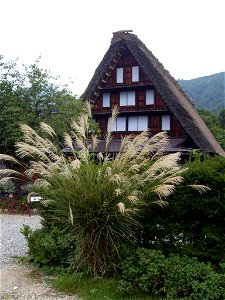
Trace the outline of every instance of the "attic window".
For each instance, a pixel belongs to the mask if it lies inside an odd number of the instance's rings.
[[[138,82],[139,80],[139,66],[133,66],[132,69],[132,82]]]
[[[169,131],[171,129],[170,122],[170,115],[162,115],[162,119],[161,128],[162,131]]]
[[[123,68],[117,68],[116,81],[118,83],[123,83]]]
[[[135,104],[135,91],[123,91],[125,92],[120,92],[120,106],[134,106]]]
[[[126,117],[118,117],[114,120],[112,128],[112,131],[117,131],[115,132],[122,131],[126,131]]]
[[[102,103],[103,107],[110,107],[110,93],[103,93],[103,105]]]
[[[143,131],[148,129],[148,116],[130,116],[132,117],[128,117],[128,131]]]
[[[154,103],[154,90],[146,90],[146,105],[153,105]]]

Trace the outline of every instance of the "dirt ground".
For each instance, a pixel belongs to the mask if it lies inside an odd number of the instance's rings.
[[[45,283],[42,273],[25,264],[18,264],[5,264],[1,265],[0,276],[0,299],[3,300],[15,299],[26,300],[51,300],[55,299],[62,300],[78,300],[78,297],[65,295],[60,293],[56,291],[51,287]]]
[[[35,215],[30,216],[26,215],[4,214],[0,214],[0,299],[3,300],[8,299],[31,300],[72,300],[78,300],[78,298],[74,296],[68,296],[55,291],[53,288],[46,284],[43,274],[30,266],[24,263],[23,264],[15,262],[11,257],[22,257],[26,255],[27,247],[26,241],[20,230],[24,224],[29,225],[32,229],[36,229],[40,227],[40,220],[39,216]]]

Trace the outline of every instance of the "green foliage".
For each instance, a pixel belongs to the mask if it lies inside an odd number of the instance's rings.
[[[15,193],[16,189],[16,187],[13,181],[8,181],[7,183],[2,186],[0,184],[0,193],[2,193],[6,195],[9,195]]]
[[[132,249],[132,252],[130,252],[122,262],[121,265],[121,279],[119,287],[119,290],[123,292],[128,293],[140,291],[144,292],[150,295],[156,295],[161,296],[165,294],[164,286],[165,284],[165,277],[166,259],[164,255],[160,251],[154,250],[149,250],[142,248]]]
[[[28,259],[33,265],[37,267],[54,266],[67,267],[70,265],[72,257],[74,254],[76,244],[73,235],[63,230],[56,227],[49,228],[43,227],[34,231],[27,225],[24,225],[21,231],[27,241],[29,250],[28,253]]]
[[[200,115],[205,122],[207,126],[213,134],[214,136],[223,148],[224,150],[225,148],[225,118],[224,120],[225,114],[225,110],[221,110],[218,116],[204,109],[200,109],[199,112]]]
[[[197,109],[205,109],[217,114],[218,114],[221,109],[224,109],[224,80],[225,72],[220,72],[222,73],[213,74],[209,76],[206,76],[189,80],[181,80],[178,82],[194,103]]]
[[[222,128],[225,129],[225,108],[221,110],[219,114],[219,123]]]
[[[151,295],[160,295],[169,299],[196,299],[200,300],[205,299],[218,300],[222,300],[225,293],[225,275],[220,272],[216,272],[210,264],[201,263],[197,259],[185,257],[181,257],[177,255],[172,255],[167,258],[163,255],[161,251],[151,250],[147,250],[143,248],[138,248],[129,255],[121,264],[121,280],[119,286],[119,290],[125,292],[141,291]]]
[[[62,292],[71,294],[75,294],[79,296],[84,300],[97,300],[101,299],[110,300],[142,300],[153,299],[145,294],[140,292],[136,294],[135,293],[126,295],[119,293],[118,288],[117,290],[118,283],[117,279],[109,278],[103,278],[99,277],[94,279],[86,276],[81,273],[70,274],[72,273],[65,273],[61,274],[51,281],[52,285],[58,290]]]
[[[185,257],[181,257],[177,255],[172,255],[167,259],[168,263],[166,273],[166,280],[165,287],[166,285],[167,294],[170,299],[174,299],[175,297],[182,298],[186,298],[190,297],[193,299],[200,299],[198,300],[207,299],[222,299],[225,292],[225,277],[223,273],[218,272],[209,264],[207,264],[197,261],[197,259]]]
[[[224,247],[225,249],[225,242],[224,238],[225,232],[225,158],[216,156],[217,157],[205,159],[204,161],[196,160],[185,165],[189,170],[183,174],[185,185],[178,187],[175,194],[167,198],[169,205],[161,209],[147,205],[140,221],[143,225],[143,235],[140,241],[141,245],[162,250],[165,254],[174,253],[181,253],[190,256],[195,256],[206,262],[208,261],[217,264],[225,258]],[[210,187],[210,191],[203,195],[188,187],[188,185],[199,183],[199,182]]]
[[[8,62],[4,62],[3,57],[0,55],[0,103],[1,107],[0,116],[1,123],[0,132],[0,147],[4,152],[13,153],[14,143],[21,139],[22,135],[20,129],[20,123],[26,123],[38,130],[41,121],[46,121],[56,128],[56,132],[60,137],[69,127],[71,118],[75,118],[83,109],[83,103],[69,92],[66,85],[60,86],[57,82],[57,78],[53,78],[49,73],[49,72],[39,67],[40,58],[35,61],[32,65],[25,67],[25,70],[20,71],[16,61]]]

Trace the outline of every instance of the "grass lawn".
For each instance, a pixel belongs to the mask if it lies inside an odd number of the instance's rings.
[[[51,280],[51,284],[58,290],[65,293],[70,294],[75,294],[79,296],[84,300],[126,300],[143,300],[147,299],[152,300],[153,298],[149,296],[139,294],[135,295],[136,294],[128,295],[124,295],[119,292],[117,288],[117,280],[113,279],[92,278],[88,278],[78,274],[62,274]]]

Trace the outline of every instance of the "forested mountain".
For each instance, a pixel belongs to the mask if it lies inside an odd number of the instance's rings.
[[[201,77],[189,80],[179,80],[178,82],[186,93],[191,99],[195,105],[196,109],[205,109],[217,114],[223,109],[225,108],[225,72],[221,72],[207,76]]]

